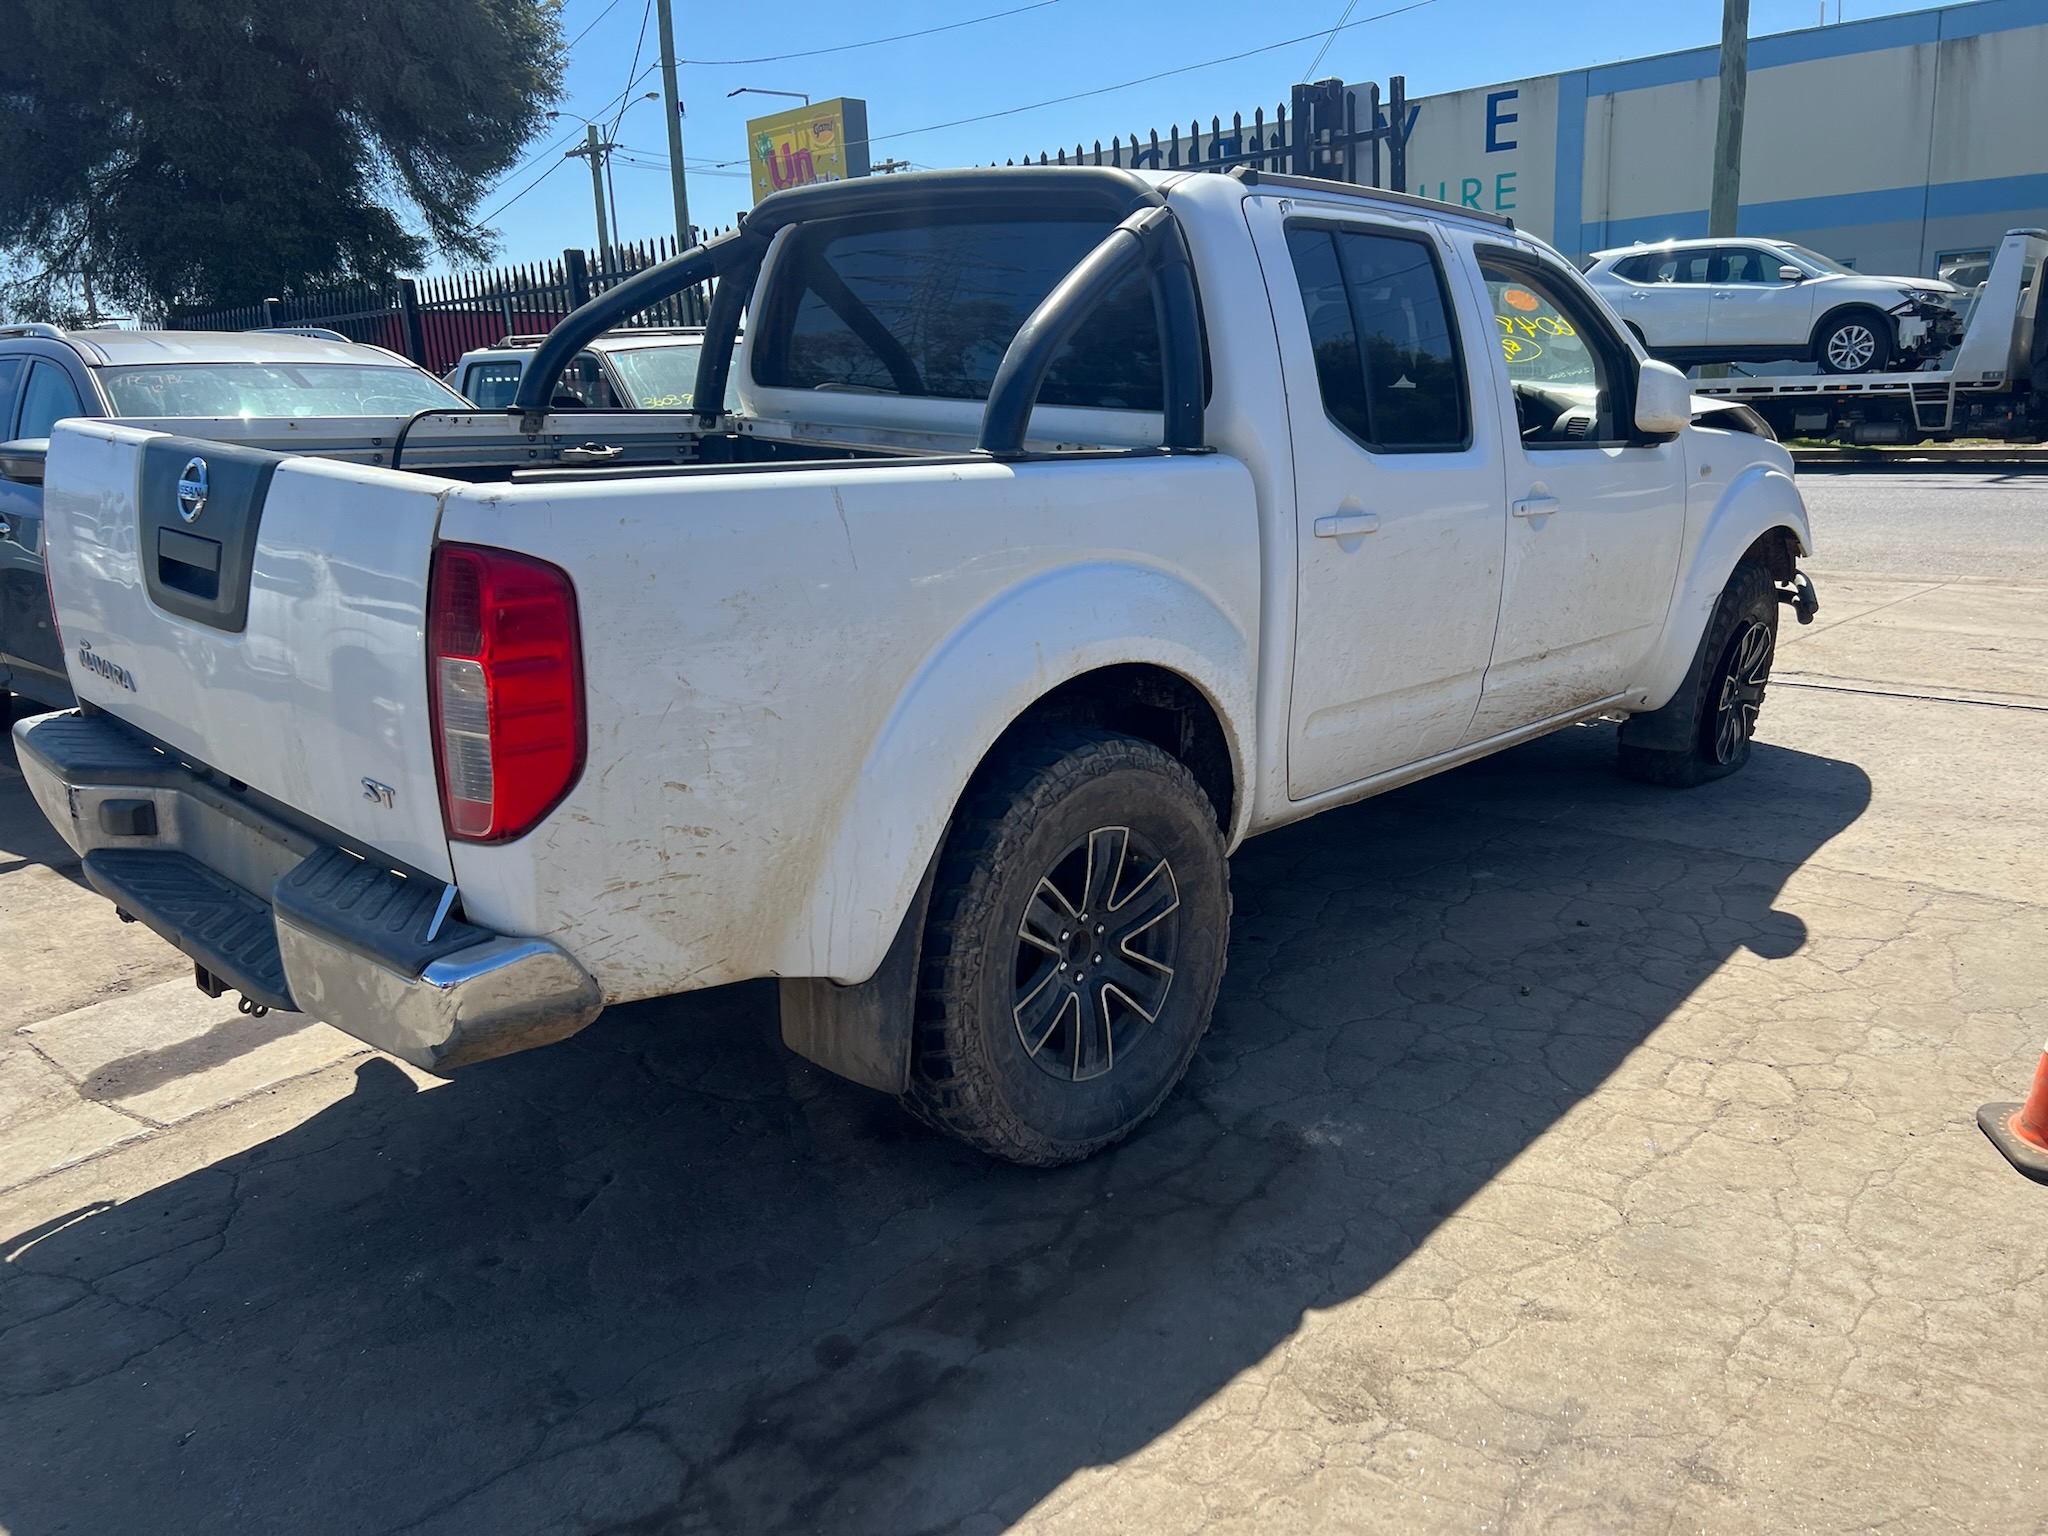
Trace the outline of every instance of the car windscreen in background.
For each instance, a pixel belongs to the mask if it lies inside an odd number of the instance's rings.
[[[225,363],[105,367],[98,373],[115,415],[135,417],[297,417],[407,414],[430,408],[462,407],[463,401],[433,378],[410,367],[344,364]]]
[[[623,382],[634,407],[645,410],[686,410],[692,408],[697,374],[702,350],[701,343],[688,343],[610,350],[610,361]]]
[[[766,386],[982,400],[988,396],[999,363],[1020,326],[1048,293],[1114,227],[1110,221],[1012,218],[934,222],[925,214],[917,223],[831,221],[793,229],[776,268],[761,335],[753,345],[751,366],[757,381]],[[1054,360],[1038,398],[1042,404],[1159,411],[1163,402],[1161,347],[1148,278],[1140,273],[1115,288]]]

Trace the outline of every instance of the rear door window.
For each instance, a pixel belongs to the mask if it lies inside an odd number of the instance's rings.
[[[1114,226],[1102,220],[1015,217],[934,222],[928,213],[912,224],[893,220],[833,220],[794,228],[778,258],[759,336],[750,343],[751,368],[757,382],[770,387],[972,400],[986,400],[1002,357],[1022,324],[1049,292]],[[1039,404],[1153,411],[1163,408],[1162,351],[1149,278],[1140,273],[1115,288],[1055,358],[1038,397]]]
[[[1468,390],[1461,349],[1435,247],[1424,238],[1316,223],[1290,222],[1287,239],[1309,325],[1320,391],[1328,416],[1362,445],[1380,453],[1459,451],[1470,444]]]
[[[78,393],[66,372],[58,365],[39,359],[32,362],[24,390],[16,436],[23,439],[46,438],[57,420],[85,414]]]
[[[1706,250],[1658,253],[1647,260],[1634,280],[1644,282],[1678,284],[1705,284],[1712,280],[1711,271],[1714,265],[1713,253]]]

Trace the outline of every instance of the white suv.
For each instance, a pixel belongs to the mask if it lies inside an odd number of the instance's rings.
[[[1812,361],[1828,373],[1856,373],[1915,366],[1954,345],[1962,326],[1954,302],[1964,291],[1945,280],[1863,275],[1805,247],[1782,241],[1710,239],[1663,243],[1595,253],[1585,275],[1655,356],[1682,366],[1719,361]]]
[[[704,333],[702,327],[621,329],[601,335],[567,364],[556,382],[552,405],[557,409],[574,409],[675,411],[691,409]],[[526,367],[546,336],[507,336],[495,346],[466,352],[444,380],[481,409],[498,410],[511,404]]]

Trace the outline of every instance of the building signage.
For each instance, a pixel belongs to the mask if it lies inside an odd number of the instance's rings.
[[[868,175],[870,162],[865,101],[857,98],[839,98],[747,121],[747,133],[754,199],[757,203],[773,192],[796,186]]]
[[[1413,193],[1463,207],[1512,216],[1520,227],[1548,235],[1554,197],[1557,120],[1557,88],[1555,76],[1424,98],[1409,103],[1408,188]]]

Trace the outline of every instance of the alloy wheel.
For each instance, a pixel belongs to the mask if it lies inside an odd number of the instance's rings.
[[[1017,929],[1013,1011],[1019,1039],[1032,1063],[1053,1077],[1078,1082],[1105,1075],[1159,1015],[1174,982],[1174,957],[1179,935],[1180,898],[1172,867],[1125,826],[1097,828],[1067,847],[1038,882]]]
[[[1870,367],[1877,351],[1877,336],[1866,324],[1852,322],[1836,329],[1827,341],[1827,356],[1830,364],[1839,372],[1860,372]]]
[[[1774,636],[1768,624],[1750,619],[1731,640],[1723,659],[1721,688],[1714,721],[1714,750],[1716,762],[1723,765],[1736,761],[1753,736],[1756,719],[1764,697],[1774,653]]]

